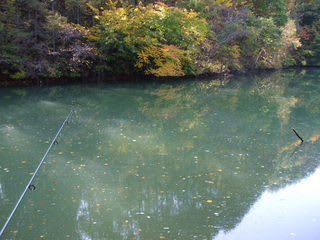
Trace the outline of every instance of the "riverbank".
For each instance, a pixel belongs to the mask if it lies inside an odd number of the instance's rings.
[[[47,85],[53,85],[80,84],[87,84],[94,83],[92,84],[103,83],[117,83],[124,82],[122,83],[133,82],[139,83],[142,82],[163,82],[184,81],[199,79],[217,79],[234,77],[239,76],[248,76],[259,75],[277,71],[286,70],[313,69],[320,69],[320,66],[292,66],[290,67],[274,69],[264,69],[254,70],[243,72],[238,72],[222,73],[220,74],[216,73],[196,75],[192,75],[176,77],[160,77],[141,75],[112,75],[114,76],[107,75],[87,74],[89,75],[76,78],[65,77],[63,78],[42,78],[34,79],[30,78],[15,80],[17,79],[11,79],[5,75],[0,76],[0,88],[13,87],[27,87]]]
[[[202,76],[209,77],[220,75],[215,73],[246,73],[258,69],[273,68],[278,69],[289,66],[308,65],[320,65],[318,42],[318,24],[320,14],[317,9],[319,1],[289,3],[285,1],[249,1],[245,3],[224,1],[220,2],[200,1],[196,6],[187,1],[174,1],[169,4],[151,1],[139,4],[125,1],[112,4],[88,0],[78,6],[77,11],[74,11],[72,1],[62,1],[64,6],[57,4],[58,0],[47,3],[37,0],[24,3],[13,0],[15,4],[6,2],[0,6],[0,50],[0,74],[3,74],[1,85],[5,86],[53,84],[88,81],[100,82],[118,80],[140,81],[154,79],[158,81],[162,79],[182,79]],[[108,76],[90,76],[86,73],[108,73]]]

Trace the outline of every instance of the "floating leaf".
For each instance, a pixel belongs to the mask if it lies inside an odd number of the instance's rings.
[[[210,203],[214,202],[212,201],[214,200],[208,200],[205,202]]]
[[[214,182],[212,181],[206,180],[203,182],[210,184],[214,184]]]

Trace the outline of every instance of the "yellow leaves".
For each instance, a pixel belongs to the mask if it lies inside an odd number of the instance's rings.
[[[205,202],[210,203],[214,202],[212,201],[214,200],[208,200]]]
[[[184,74],[183,69],[184,61],[186,57],[186,52],[178,47],[173,45],[161,45],[148,47],[143,48],[138,55],[138,60],[136,63],[136,67],[143,69],[146,74],[151,74],[157,76],[183,76]]]

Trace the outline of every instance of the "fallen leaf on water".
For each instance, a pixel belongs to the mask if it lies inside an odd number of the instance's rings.
[[[54,182],[52,183],[54,184],[58,184],[58,182],[56,181]]]
[[[59,155],[62,155],[64,153],[62,152],[58,152]]]
[[[206,180],[203,182],[210,184],[214,184],[214,182],[212,181]]]
[[[160,239],[166,239],[166,237],[164,236],[160,236]]]
[[[96,205],[97,207],[101,206],[101,204],[97,203]]]
[[[26,227],[30,230],[32,230],[33,226],[28,226]]]
[[[212,201],[214,200],[208,200],[205,202],[210,203],[214,202]]]

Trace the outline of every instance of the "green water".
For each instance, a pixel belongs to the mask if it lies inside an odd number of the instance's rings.
[[[36,187],[36,191],[28,191],[3,235],[3,239],[34,239],[127,240],[179,239],[183,240],[204,239],[320,239],[320,172],[319,168],[320,154],[320,70],[292,70],[263,75],[216,80],[195,80],[181,82],[52,86],[25,88],[14,88],[0,89],[0,225],[4,223],[52,139],[72,107],[75,112],[69,125],[65,127],[59,139],[59,144],[54,146],[33,182]],[[292,131],[292,126],[306,139],[303,145],[293,145],[298,139]]]

